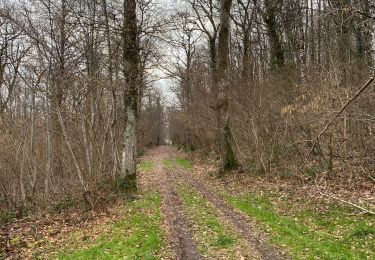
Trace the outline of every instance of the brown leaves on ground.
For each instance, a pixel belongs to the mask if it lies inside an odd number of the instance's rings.
[[[58,214],[41,214],[21,219],[4,226],[0,230],[0,259],[33,259],[38,256],[44,258],[55,253],[64,248],[69,244],[70,246],[81,245],[89,241],[94,241],[100,236],[107,233],[111,223],[113,223],[123,217],[123,209],[120,203],[115,203],[107,214],[88,211],[84,212],[75,210]]]
[[[260,195],[264,193],[275,198],[274,202],[283,200],[289,203],[295,202],[294,207],[298,211],[298,205],[302,207],[311,208],[315,210],[326,210],[331,202],[337,204],[341,202],[323,195],[318,191],[320,190],[329,195],[366,207],[375,211],[375,184],[369,180],[359,180],[348,183],[339,176],[339,172],[335,178],[329,178],[325,175],[318,175],[315,182],[314,179],[294,178],[293,177],[285,178],[271,174],[258,176],[242,168],[237,169],[225,175],[221,178],[218,178],[217,171],[217,161],[211,156],[200,156],[196,154],[188,154],[189,158],[194,161],[194,169],[192,173],[195,177],[208,186],[213,186],[219,189],[228,191],[232,193],[252,193]],[[294,175],[303,174],[296,172]]]

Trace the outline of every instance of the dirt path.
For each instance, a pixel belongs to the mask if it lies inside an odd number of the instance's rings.
[[[160,147],[149,154],[150,159],[156,164],[153,174],[152,181],[147,185],[155,185],[158,189],[162,197],[162,212],[164,219],[164,225],[167,231],[168,239],[174,255],[174,259],[189,260],[194,260],[203,258],[198,252],[195,244],[192,238],[191,224],[187,219],[184,214],[183,206],[181,200],[173,188],[175,183],[174,179],[176,175],[163,169],[163,160],[170,157],[170,150],[166,147]]]
[[[149,152],[148,158],[156,164],[153,174],[153,176],[148,177],[154,179],[148,184],[154,187],[158,187],[163,199],[162,206],[162,210],[165,220],[165,224],[172,249],[176,255],[176,259],[203,259],[197,251],[196,246],[192,238],[192,226],[184,215],[184,209],[181,200],[174,189],[175,186],[178,181],[187,183],[203,195],[203,197],[217,209],[221,218],[232,226],[233,230],[245,240],[249,247],[254,249],[253,255],[253,259],[286,259],[287,257],[267,243],[266,239],[257,231],[246,216],[236,211],[222,198],[213,192],[208,187],[198,180],[190,173],[177,167],[170,169],[163,168],[163,160],[176,158],[177,150],[170,147],[159,147]]]
[[[225,201],[220,197],[211,191],[208,187],[204,186],[201,182],[195,179],[193,175],[186,171],[177,168],[178,175],[202,194],[206,200],[210,202],[218,211],[222,218],[226,220],[236,231],[239,234],[244,237],[251,248],[255,248],[257,252],[254,252],[254,256],[260,257],[260,259],[272,260],[281,259],[286,259],[286,256],[272,247],[267,243],[265,238],[258,232],[256,230],[247,217],[240,213],[236,211]]]

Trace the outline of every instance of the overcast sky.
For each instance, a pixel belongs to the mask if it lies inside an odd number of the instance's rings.
[[[170,79],[168,79],[166,75],[162,69],[158,69],[154,71],[154,72],[157,76],[162,78],[155,82],[155,87],[161,90],[168,104],[166,105],[171,105],[176,102],[176,98],[174,94],[171,90],[172,85],[173,86],[174,82]],[[183,1],[181,0],[155,0],[156,3],[160,4],[160,6],[163,6],[163,13],[164,11],[166,16],[167,16],[174,12],[179,8],[182,6]]]

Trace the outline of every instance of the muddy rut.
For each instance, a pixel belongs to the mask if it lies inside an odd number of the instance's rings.
[[[190,223],[185,213],[181,199],[175,190],[176,182],[182,182],[186,183],[203,195],[204,198],[216,208],[222,220],[228,223],[239,236],[243,238],[250,248],[254,250],[251,259],[287,259],[286,255],[268,244],[266,238],[258,232],[248,217],[233,209],[224,199],[213,192],[208,187],[198,180],[189,172],[178,167],[168,168],[162,166],[165,159],[175,159],[177,152],[175,149],[170,147],[160,147],[150,151],[146,159],[152,160],[156,165],[153,174],[147,182],[149,187],[157,187],[162,197],[162,212],[164,219],[164,225],[166,229],[170,247],[174,255],[173,259],[189,260],[200,259],[204,259],[197,250],[197,246],[193,238],[192,223]]]
[[[215,194],[206,187],[192,176],[189,172],[178,169],[177,171],[180,177],[184,179],[187,183],[193,187],[202,194],[204,198],[212,204],[218,211],[222,218],[226,220],[236,231],[240,236],[244,237],[250,248],[255,248],[257,252],[253,252],[254,254],[254,258],[266,259],[267,260],[286,259],[286,256],[271,246],[267,244],[266,239],[256,231],[254,227],[250,222],[248,218],[242,214],[236,211],[225,201],[222,198]]]
[[[170,149],[161,147],[151,152],[149,159],[156,163],[154,172],[153,181],[149,185],[157,187],[162,197],[162,208],[161,208],[164,220],[164,224],[167,234],[168,241],[174,255],[173,259],[185,260],[190,259],[195,260],[203,258],[198,251],[192,235],[192,225],[188,220],[184,213],[182,201],[174,189],[176,175],[171,173],[163,168],[163,160],[169,158],[170,154]]]

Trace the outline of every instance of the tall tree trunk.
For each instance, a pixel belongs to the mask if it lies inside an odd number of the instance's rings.
[[[279,31],[279,26],[277,20],[277,14],[281,11],[282,1],[272,0],[265,0],[264,4],[265,8],[265,12],[263,16],[267,28],[270,44],[271,68],[271,69],[282,68],[284,65],[285,59],[284,54],[284,50],[282,44],[282,40]]]
[[[67,34],[66,30],[68,11],[67,0],[62,0],[60,4],[60,11],[58,19],[57,17],[58,33],[60,38],[57,43],[58,57],[57,64],[53,66],[55,71],[54,73],[53,82],[51,90],[51,121],[53,132],[52,137],[53,159],[53,173],[61,178],[62,178],[64,174],[63,165],[63,138],[61,135],[62,131],[57,112],[58,110],[62,110],[64,98],[64,94],[66,87],[66,62],[67,40]]]
[[[338,84],[343,87],[351,77],[350,67],[348,65],[350,62],[352,54],[352,47],[351,39],[352,35],[353,27],[352,19],[350,17],[350,13],[347,7],[350,6],[350,0],[330,0],[329,3],[333,11],[337,12],[333,20],[335,24],[337,37],[337,48],[338,58],[337,56],[338,64],[338,70],[340,73],[339,81]]]
[[[137,125],[137,100],[138,90],[137,86],[139,77],[139,50],[137,42],[137,25],[136,4],[136,0],[124,0],[124,14],[123,37],[123,65],[125,81],[124,92],[125,125],[123,158],[122,181],[123,188],[129,191],[136,190],[136,167],[137,145],[137,137],[136,133]]]
[[[232,146],[232,135],[230,125],[228,92],[229,88],[229,50],[230,28],[230,15],[232,4],[232,0],[221,0],[220,31],[219,31],[218,54],[217,81],[218,90],[217,97],[218,104],[217,107],[218,132],[219,136],[220,154],[221,163],[219,173],[222,174],[236,166],[236,160]]]
[[[49,196],[49,188],[50,190],[49,184],[51,176],[52,153],[52,151],[51,132],[50,127],[50,116],[51,118],[50,111],[49,88],[50,80],[49,82],[48,80],[46,91],[45,97],[46,103],[45,101],[46,113],[46,151],[47,157],[46,166],[46,170],[44,182],[44,189],[45,198],[46,200]],[[49,79],[50,75],[48,75],[48,79]]]
[[[113,79],[114,69],[113,60],[112,55],[113,57],[113,51],[111,39],[111,34],[109,17],[107,7],[107,0],[102,0],[102,5],[105,21],[105,25],[106,39],[108,54],[108,73],[109,81],[112,97],[111,119],[112,119],[110,131],[111,140],[112,144],[112,151],[113,169],[117,169],[117,150],[115,149],[115,145],[117,141],[115,131],[116,133],[117,113],[117,99],[116,92],[117,90]],[[114,170],[113,173],[115,174],[118,170]]]
[[[34,199],[35,191],[36,193],[37,173],[37,162],[35,144],[35,123],[36,111],[35,113],[36,108],[36,104],[35,89],[33,89],[32,92],[32,101],[31,120],[31,124],[30,145],[30,153],[31,153],[30,157],[32,171],[31,186],[31,198]]]
[[[250,28],[246,25],[244,25],[243,34],[244,32],[243,41],[243,51],[242,66],[242,70],[241,74],[242,78],[244,81],[244,83],[248,84],[249,80],[253,80],[253,76],[252,65],[250,60],[251,46],[251,40],[250,36],[251,36]]]

